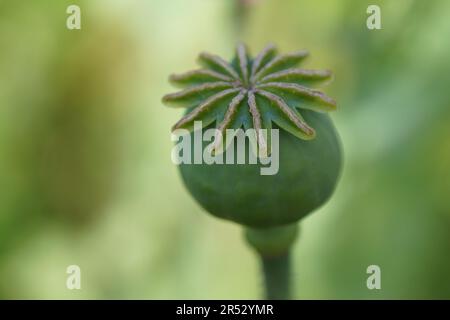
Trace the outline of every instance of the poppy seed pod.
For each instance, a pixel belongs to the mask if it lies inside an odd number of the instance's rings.
[[[201,206],[214,216],[236,222],[250,228],[272,228],[295,223],[320,206],[330,197],[335,187],[340,171],[342,158],[339,140],[328,112],[336,109],[335,101],[320,91],[310,88],[331,79],[330,71],[301,69],[296,67],[307,55],[306,50],[278,56],[274,45],[267,46],[254,58],[250,57],[245,46],[241,44],[237,46],[235,59],[229,63],[217,56],[206,53],[200,54],[199,61],[205,68],[169,77],[171,82],[185,89],[176,93],[167,95],[162,99],[167,105],[188,107],[187,112],[172,129],[185,129],[190,135],[189,141],[194,141],[199,136],[203,136],[208,129],[215,128],[214,139],[201,140],[201,153],[209,148],[223,160],[210,163],[180,163],[179,168],[186,187]],[[236,136],[230,138],[229,129],[253,129],[254,136],[248,135],[246,151],[253,143],[261,159],[276,161],[274,172],[268,175],[261,174],[261,166],[236,161],[239,143]],[[195,154],[195,144],[191,143],[189,153]],[[201,127],[194,130],[196,121],[201,121]],[[234,162],[224,162],[230,154]],[[278,135],[272,135],[273,128],[278,130]],[[252,155],[248,151],[247,160]]]
[[[245,238],[260,256],[266,291],[266,297],[270,299],[290,299],[290,249],[298,234],[297,222],[324,203],[332,194],[339,176],[342,156],[338,137],[331,120],[326,112],[336,109],[336,102],[321,92],[310,87],[331,79],[330,71],[301,69],[296,67],[307,55],[306,50],[278,56],[274,45],[268,45],[254,58],[250,57],[245,46],[241,44],[237,46],[235,58],[230,63],[217,56],[206,53],[200,54],[199,61],[205,68],[169,77],[170,81],[184,90],[164,96],[163,100],[166,105],[188,107],[185,115],[174,125],[173,130],[182,135],[181,139],[187,144],[178,149],[176,161],[187,189],[206,211],[217,217],[233,221],[245,226]],[[260,166],[269,164],[269,168]],[[239,134],[244,129],[246,134]]]

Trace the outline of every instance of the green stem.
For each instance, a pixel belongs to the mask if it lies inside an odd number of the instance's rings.
[[[297,224],[268,228],[247,228],[245,231],[246,240],[259,254],[262,266],[266,290],[266,299],[290,299],[290,278],[291,272],[290,267],[290,249],[296,238],[298,233],[298,228]]]
[[[244,0],[235,0],[234,5],[233,11],[232,12],[234,32],[235,36],[236,39],[241,40],[242,34],[246,26],[247,17],[248,13],[248,5],[246,1]]]
[[[272,300],[291,299],[291,292],[290,287],[291,277],[290,252],[286,252],[286,253],[280,256],[272,257],[267,257],[261,256],[262,267],[264,276],[266,291],[266,298]]]

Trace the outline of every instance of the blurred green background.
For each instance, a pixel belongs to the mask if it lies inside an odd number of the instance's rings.
[[[237,39],[246,41],[254,54],[269,42],[274,42],[284,51],[308,48],[312,54],[305,65],[309,68],[329,68],[335,72],[335,81],[324,90],[338,101],[339,110],[332,115],[341,136],[345,154],[344,170],[334,197],[325,206],[301,222],[301,237],[294,248],[295,298],[341,299],[450,298],[450,0],[391,0],[262,0],[246,1],[218,0],[168,0],[22,1],[0,0],[0,298],[124,299],[221,299],[260,298],[262,287],[257,258],[242,240],[241,227],[208,216],[188,195],[171,160],[170,126],[179,118],[181,111],[165,108],[160,101],[163,94],[173,91],[167,81],[168,74],[194,68],[197,53],[205,49],[231,59]],[[71,4],[81,5],[83,29],[69,32],[66,27],[66,7]],[[382,9],[382,30],[368,30],[366,8],[377,3]],[[373,263],[381,267],[382,290],[368,290],[366,268]],[[67,265],[80,265],[82,290],[66,289]]]

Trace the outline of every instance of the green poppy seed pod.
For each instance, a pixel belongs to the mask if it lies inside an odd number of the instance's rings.
[[[331,120],[326,112],[336,109],[335,101],[323,93],[310,87],[332,78],[330,71],[301,69],[296,67],[307,55],[306,50],[278,56],[274,45],[268,45],[255,58],[251,58],[243,44],[237,46],[235,58],[230,63],[217,56],[206,53],[200,54],[199,61],[205,68],[169,77],[172,82],[184,90],[164,96],[163,102],[169,105],[187,107],[186,114],[172,127],[186,144],[178,150],[176,160],[186,187],[203,208],[214,216],[236,222],[245,226],[245,238],[260,256],[266,291],[266,297],[270,299],[287,299],[291,297],[290,264],[290,249],[298,234],[298,221],[326,202],[334,190],[340,171],[342,158],[339,140]]]
[[[306,50],[278,56],[274,45],[269,45],[253,59],[248,55],[245,45],[238,45],[235,59],[229,63],[217,56],[206,53],[200,54],[199,61],[205,68],[170,77],[171,82],[185,89],[165,96],[163,100],[167,105],[182,106],[189,108],[184,116],[172,129],[186,129],[190,134],[189,141],[193,141],[211,128],[216,128],[215,141],[202,141],[201,152],[210,147],[225,159],[232,152],[232,158],[237,159],[237,138],[227,140],[229,129],[255,129],[255,139],[248,138],[265,157],[270,155],[272,163],[273,174],[261,175],[261,165],[231,163],[180,163],[179,168],[186,187],[201,206],[214,216],[233,221],[251,228],[271,228],[290,224],[298,221],[323,204],[331,195],[335,187],[341,167],[341,153],[339,140],[330,117],[325,113],[336,108],[335,101],[321,92],[310,87],[331,79],[331,72],[324,70],[308,70],[295,67],[307,56]],[[271,141],[270,129],[278,129],[278,141]],[[194,131],[195,121],[202,121],[202,127]],[[195,143],[190,143],[190,154],[196,153]],[[258,134],[268,128],[268,135]]]

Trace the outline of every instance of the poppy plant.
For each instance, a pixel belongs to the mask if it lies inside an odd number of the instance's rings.
[[[196,132],[216,128],[213,143],[202,142],[202,149],[210,147],[212,152],[223,152],[225,156],[229,153],[236,154],[236,144],[229,144],[235,137],[227,138],[231,129],[253,129],[254,137],[248,139],[248,148],[255,147],[259,158],[264,159],[276,150],[279,162],[276,174],[262,175],[258,167],[250,164],[200,163],[179,163],[179,169],[183,180],[190,193],[206,211],[217,217],[233,221],[244,226],[246,239],[261,257],[268,298],[283,299],[290,297],[290,249],[298,233],[298,221],[325,203],[334,191],[342,164],[342,154],[338,136],[328,112],[336,109],[336,101],[314,87],[331,80],[333,74],[327,70],[313,70],[296,67],[307,57],[308,52],[304,50],[280,55],[274,45],[267,45],[255,58],[251,57],[245,45],[238,44],[234,58],[230,63],[218,56],[207,53],[200,53],[199,62],[204,68],[170,76],[170,81],[183,90],[163,96],[163,102],[170,106],[187,107],[185,115],[173,126],[173,130],[184,129],[194,138]],[[278,130],[277,141],[272,141],[273,135],[266,133],[274,130]],[[194,127],[195,122],[201,122],[201,127]]]

